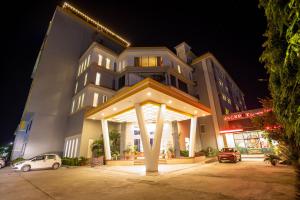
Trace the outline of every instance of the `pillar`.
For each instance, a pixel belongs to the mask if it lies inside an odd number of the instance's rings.
[[[195,147],[196,132],[197,118],[198,117],[194,116],[191,118],[190,133],[190,139],[189,143],[190,141],[189,148],[189,157],[194,157],[195,153],[194,151]]]
[[[107,120],[103,119],[101,119],[102,129],[103,139],[104,143],[105,157],[106,160],[111,160],[111,156],[110,145],[109,137],[108,124]]]
[[[135,104],[135,109],[138,123],[140,131],[141,139],[143,147],[145,160],[146,169],[147,171],[151,171],[153,170],[152,154],[149,137],[147,131],[145,122],[144,117],[141,106],[140,104]]]
[[[159,154],[160,154],[161,141],[163,129],[164,122],[164,118],[166,107],[166,105],[165,104],[161,104],[159,110],[156,122],[156,127],[154,139],[154,143],[152,148],[153,164],[152,170],[154,171],[158,171]]]
[[[179,139],[178,126],[177,121],[173,121],[172,124],[172,132],[174,147],[174,153],[176,158],[179,158],[180,156],[180,150]]]

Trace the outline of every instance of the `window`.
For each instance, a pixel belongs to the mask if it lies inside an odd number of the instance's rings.
[[[230,105],[231,103],[231,99],[227,98],[227,101]]]
[[[96,85],[100,85],[101,74],[98,72],[96,74],[96,79],[95,83]]]
[[[108,58],[106,58],[106,69],[110,69],[110,59]]]
[[[78,143],[78,138],[76,138],[75,143],[74,157],[77,157],[77,153]]]
[[[76,82],[75,89],[75,95],[77,92],[78,86],[78,82]]]
[[[77,107],[77,111],[80,107],[81,101],[81,97],[80,95],[78,100]]]
[[[102,62],[103,58],[102,55],[98,54],[98,65],[101,66],[102,66]]]
[[[121,77],[120,76],[118,83],[118,87],[119,89],[125,86],[125,75]]]
[[[43,155],[41,156],[37,156],[31,161],[38,161],[46,159],[45,158],[45,156]]]
[[[177,65],[178,74],[179,72],[181,75],[181,69],[180,65]]]
[[[121,63],[123,62],[119,62],[118,66],[118,70],[121,71],[122,71],[122,67]]]
[[[171,84],[172,86],[177,87],[176,83],[176,79],[175,76],[171,75],[170,74],[170,78]]]
[[[86,68],[87,64],[87,58],[86,60],[85,58],[84,63],[83,72]]]
[[[88,73],[85,74],[84,83],[84,87],[86,85],[87,81],[87,79]]]
[[[188,89],[187,84],[182,81],[178,79],[178,88],[183,91],[187,93],[188,93]]]
[[[200,131],[201,133],[205,133],[205,125],[200,125]]]
[[[155,57],[157,56],[144,56],[140,57],[135,57],[134,60],[134,66],[137,67],[154,67],[161,66],[162,64],[162,58],[159,56]]]
[[[98,103],[98,99],[99,95],[98,93],[94,93],[93,102],[93,107],[96,107]]]
[[[90,55],[88,55],[87,62],[87,66],[85,67],[88,67],[90,62]]]
[[[55,155],[47,155],[47,159],[55,159]]]
[[[104,95],[103,95],[102,99],[103,97],[102,101],[103,103],[107,101],[107,97],[108,96]]]
[[[81,107],[83,107],[85,94],[83,92],[81,100]]]
[[[236,105],[236,110],[239,111],[240,110],[238,105]]]
[[[72,105],[71,113],[73,113],[74,112],[75,100],[73,100]]]
[[[192,76],[192,72],[189,72],[189,76],[190,80],[193,80]]]
[[[222,94],[222,99],[225,101],[227,101],[227,99],[226,95]]]
[[[81,66],[80,64],[78,68],[78,72],[77,76],[79,76],[81,71],[80,72],[81,68]]]
[[[223,86],[223,82],[220,80],[218,81],[220,86]]]

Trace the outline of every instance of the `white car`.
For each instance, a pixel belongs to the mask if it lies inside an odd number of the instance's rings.
[[[54,154],[42,154],[44,155],[40,155],[27,160],[24,160],[16,163],[12,165],[12,168],[15,170],[20,170],[24,172],[25,172],[36,169],[48,169],[46,168],[58,169],[61,165],[61,159],[58,155]]]
[[[5,160],[1,158],[0,159],[0,169],[4,167],[5,167]]]

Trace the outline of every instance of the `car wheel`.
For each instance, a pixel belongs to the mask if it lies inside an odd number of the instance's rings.
[[[54,163],[52,167],[52,169],[56,170],[57,169],[59,168],[59,163]]]
[[[239,160],[241,163],[242,159],[242,158],[241,155]]]
[[[234,157],[234,158],[233,162],[236,163],[237,163],[237,157]]]
[[[28,165],[26,165],[21,168],[23,172],[27,172],[30,171],[31,167]]]

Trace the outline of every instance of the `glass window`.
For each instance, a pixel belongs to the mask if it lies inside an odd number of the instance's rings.
[[[141,60],[140,66],[143,67],[148,67],[149,65],[148,60],[148,56],[142,56],[140,60]]]
[[[103,56],[99,54],[98,55],[98,65],[101,66],[102,66],[102,64]]]
[[[101,74],[98,72],[96,74],[96,79],[95,83],[96,85],[100,85]]]
[[[79,109],[81,102],[81,97],[80,95],[78,101],[77,105],[77,109]]]
[[[75,95],[77,93],[78,83],[79,82],[76,82],[75,89]]]
[[[99,95],[98,93],[94,93],[93,102],[93,107],[96,107],[98,103],[98,99]]]
[[[106,69],[110,69],[110,59],[108,58],[106,58]]]
[[[47,159],[55,159],[55,155],[47,155]]]
[[[75,100],[73,100],[72,105],[71,113],[73,113],[74,112]]]
[[[90,60],[90,55],[88,55],[87,62],[87,68],[89,66]]]
[[[148,62],[149,66],[148,64],[149,67],[153,67],[157,66],[157,58],[152,56],[149,56],[149,64]]]
[[[81,107],[83,107],[85,94],[83,92],[81,100]]]
[[[181,69],[180,65],[177,65],[178,74],[179,72],[181,75]]]
[[[171,75],[170,74],[170,78],[171,84],[172,86],[177,87],[176,83],[176,79],[175,76]]]
[[[81,66],[80,64],[78,68],[78,72],[77,76],[79,76],[81,71]]]
[[[84,83],[84,87],[86,85],[87,81],[87,79],[88,73],[85,74]]]
[[[200,125],[200,129],[201,133],[205,133],[205,125]]]
[[[102,101],[103,103],[107,101],[107,96],[105,95],[103,95],[103,100]]]
[[[188,92],[188,88],[186,83],[178,79],[178,88],[183,91],[187,93]]]

